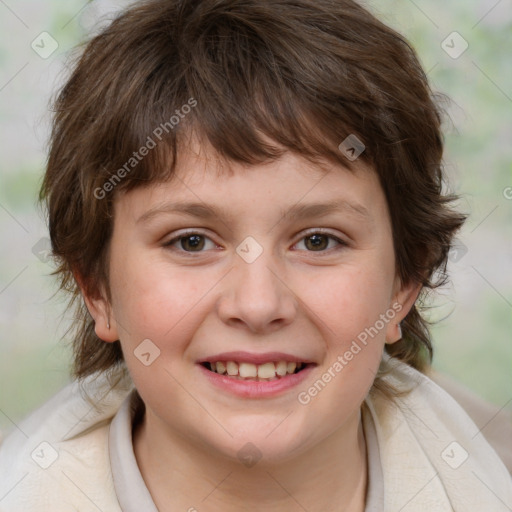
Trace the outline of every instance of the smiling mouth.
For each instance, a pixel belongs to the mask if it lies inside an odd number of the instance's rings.
[[[205,362],[201,363],[206,369],[214,373],[228,377],[235,380],[250,381],[260,381],[262,382],[279,380],[291,375],[299,373],[307,367],[312,365],[309,363],[301,363],[282,361],[272,362],[268,362],[261,364],[256,364],[243,362],[227,361],[228,362],[220,361],[216,362]]]

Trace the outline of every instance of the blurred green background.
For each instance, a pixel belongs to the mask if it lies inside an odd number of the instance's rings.
[[[365,3],[384,21],[405,34],[417,50],[434,90],[446,93],[452,100],[448,108],[450,119],[446,126],[446,164],[451,189],[464,196],[460,207],[471,216],[460,236],[461,249],[451,257],[452,284],[438,293],[430,311],[431,320],[442,320],[433,329],[435,344],[435,367],[466,385],[482,397],[500,407],[512,409],[512,187],[512,130],[512,5],[509,0],[442,1],[374,0]],[[0,430],[7,431],[28,412],[53,394],[67,382],[70,356],[69,341],[64,333],[69,320],[63,317],[64,297],[56,296],[51,264],[43,257],[47,234],[36,200],[44,167],[49,118],[47,107],[51,95],[66,77],[66,60],[71,49],[83,39],[102,16],[122,6],[127,2],[32,0],[18,2],[8,0],[0,3],[0,132],[2,144],[0,166],[0,230],[2,238],[0,263]],[[44,59],[31,48],[32,41],[39,41],[41,32],[47,32],[58,42],[58,50]],[[46,49],[50,48],[51,39],[46,39]],[[455,57],[467,44],[467,50]]]

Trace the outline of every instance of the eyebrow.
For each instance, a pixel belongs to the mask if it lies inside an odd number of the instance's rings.
[[[294,218],[298,220],[310,218],[316,218],[328,215],[334,213],[345,213],[360,218],[360,220],[370,220],[371,216],[367,208],[360,204],[343,200],[337,200],[325,203],[317,203],[305,204],[297,203],[287,210],[283,209],[280,212],[281,218],[288,217]],[[229,219],[233,216],[220,207],[198,202],[165,202],[154,207],[147,211],[138,218],[136,223],[141,223],[146,222],[161,214],[175,214],[191,216],[202,219]]]

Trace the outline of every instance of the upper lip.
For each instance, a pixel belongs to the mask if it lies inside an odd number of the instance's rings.
[[[199,360],[199,363],[204,363],[208,362],[211,363],[220,361],[225,362],[230,361],[257,364],[261,364],[269,362],[277,362],[281,361],[301,363],[314,363],[307,358],[302,357],[280,352],[253,353],[242,351],[233,351],[231,352],[225,352]]]

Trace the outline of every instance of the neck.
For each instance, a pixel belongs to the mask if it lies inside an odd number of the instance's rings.
[[[292,510],[307,510],[311,512],[364,512],[367,475],[365,442],[359,414],[313,448],[290,460],[278,463],[261,460],[253,467],[245,467],[240,463],[204,448],[197,443],[162,429],[158,419],[146,414],[140,425],[135,429],[133,439],[135,455],[142,475],[159,511],[170,512],[175,510],[217,512],[263,509],[269,512],[280,512]]]

